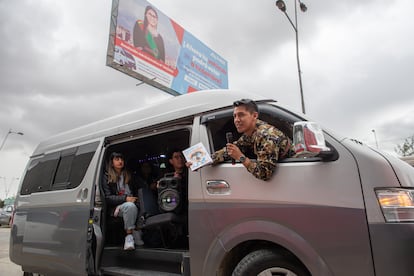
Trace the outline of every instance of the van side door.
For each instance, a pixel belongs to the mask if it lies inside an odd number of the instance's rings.
[[[92,225],[90,221],[91,211],[93,207],[96,172],[96,168],[99,158],[99,148],[103,141],[91,141],[84,144],[76,145],[32,158],[26,171],[19,194],[16,200],[18,202],[14,219],[11,240],[11,259],[22,266],[24,271],[49,275],[88,275],[87,265],[88,250]]]

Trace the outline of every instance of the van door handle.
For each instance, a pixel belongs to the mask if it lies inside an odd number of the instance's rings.
[[[205,183],[207,183],[207,189],[208,193],[213,194],[230,194],[230,184],[223,180],[209,180]]]
[[[80,190],[77,196],[76,202],[83,202],[87,199],[88,193],[88,188],[84,188]]]

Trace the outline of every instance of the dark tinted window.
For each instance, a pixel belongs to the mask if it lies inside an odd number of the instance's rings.
[[[48,154],[41,158],[32,160],[29,166],[22,184],[21,193],[22,195],[29,194],[35,192],[40,192],[50,190],[51,183],[59,160],[59,153],[54,153],[52,154]]]
[[[77,187],[81,182],[86,172],[90,162],[94,154],[99,143],[95,142],[89,144],[50,154],[32,160],[27,170],[20,193],[24,195],[30,194],[34,192],[39,192],[72,188]]]
[[[58,167],[56,174],[55,180],[52,187],[53,190],[66,189],[66,188],[69,184],[69,177],[74,157],[74,154],[67,156],[62,156],[60,159]]]
[[[69,176],[69,182],[66,188],[74,188],[80,185],[81,182],[88,168],[92,158],[96,150],[98,143],[94,143],[88,144],[79,147],[74,157],[71,168]]]

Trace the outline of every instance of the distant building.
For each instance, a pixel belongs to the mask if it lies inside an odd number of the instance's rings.
[[[409,156],[401,157],[400,159],[406,162],[412,166],[414,166],[414,155]]]

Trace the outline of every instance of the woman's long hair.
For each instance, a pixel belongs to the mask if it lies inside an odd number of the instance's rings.
[[[147,12],[150,10],[152,10],[158,18],[158,14],[157,12],[152,6],[148,5],[145,10],[144,15],[144,30],[146,33],[148,25]]]
[[[121,153],[113,152],[110,157],[107,167],[108,183],[117,183],[121,175],[122,175],[124,179],[124,183],[129,184],[131,177],[130,173],[125,168],[125,161],[124,157]],[[118,174],[114,168],[113,165],[113,159],[117,157],[120,158],[123,160],[124,160],[124,167],[121,172],[121,174]]]

